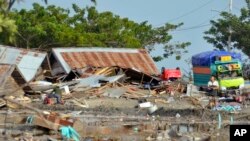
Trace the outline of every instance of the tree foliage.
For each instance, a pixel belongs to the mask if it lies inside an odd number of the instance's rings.
[[[7,9],[7,5],[4,1],[0,1],[0,42],[10,42],[10,43],[14,42],[15,34],[17,31],[17,27],[14,20],[10,19],[5,13],[5,12]]]
[[[7,4],[7,8],[6,6],[7,9],[5,10],[10,11],[14,4],[20,2],[24,0],[1,0]],[[90,0],[92,3],[97,4],[96,0]],[[46,4],[48,4],[48,0],[41,0]]]
[[[250,0],[246,0],[247,7],[241,9],[241,15],[239,16],[234,15],[227,12],[223,12],[222,11],[221,16],[222,17],[217,20],[213,20],[211,21],[212,27],[207,31],[205,33],[204,39],[208,41],[207,42],[212,44],[216,47],[220,49],[225,49],[228,45],[228,36],[231,34],[232,45],[231,48],[236,48],[243,51],[243,52],[249,56],[250,56]]]
[[[127,18],[123,18],[108,11],[106,12],[98,12],[95,7],[89,7],[81,8],[74,4],[72,6],[74,11],[70,13],[70,10],[52,5],[45,7],[35,3],[32,9],[29,10],[23,9],[19,11],[15,10],[9,13],[10,18],[15,19],[18,27],[18,34],[16,34],[16,40],[15,44],[6,41],[5,44],[14,45],[25,48],[33,48],[48,49],[52,47],[67,47],[71,46],[80,47],[93,47],[97,46],[102,47],[135,48],[146,48],[150,51],[154,49],[154,46],[159,44],[165,47],[164,57],[168,57],[170,55],[177,54],[179,59],[180,54],[184,52],[186,48],[190,43],[178,43],[174,45],[170,45],[169,42],[173,37],[168,32],[175,29],[183,24],[176,25],[170,24],[166,24],[157,28],[153,28],[147,21],[139,23],[132,21]],[[158,61],[162,59],[162,57],[158,57]]]
[[[18,3],[24,0],[0,0],[3,2],[7,5],[6,8],[6,12],[10,11],[13,6],[15,3]],[[43,1],[46,5],[48,2],[47,0],[43,0]]]

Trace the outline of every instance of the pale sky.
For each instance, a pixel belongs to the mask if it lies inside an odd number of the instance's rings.
[[[159,69],[164,66],[166,68],[175,68],[178,66],[182,69],[188,69],[187,65],[184,60],[188,58],[197,53],[204,51],[213,50],[213,46],[207,43],[203,38],[204,34],[202,33],[208,29],[209,29],[210,25],[207,25],[211,19],[215,19],[219,17],[219,11],[229,11],[229,0],[97,0],[97,10],[101,12],[102,11],[110,11],[122,17],[127,17],[132,20],[139,22],[147,21],[151,24],[156,27],[168,22],[175,24],[182,22],[185,24],[176,31],[172,32],[173,38],[172,42],[183,42],[188,41],[192,43],[191,46],[188,47],[189,53],[185,54],[180,61],[176,61],[175,56],[156,63]],[[49,4],[53,4],[62,7],[71,9],[72,3],[77,3],[80,7],[84,7],[87,5],[94,5],[89,2],[91,0],[48,0]],[[239,14],[241,8],[246,5],[244,0],[233,0],[233,8],[232,12],[235,14]],[[18,9],[23,8],[31,8],[34,2],[40,2],[43,0],[26,0],[14,6]],[[157,46],[157,49],[151,53],[154,56],[163,52],[160,46]]]

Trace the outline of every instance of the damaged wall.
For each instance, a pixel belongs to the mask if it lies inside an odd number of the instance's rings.
[[[64,70],[60,63],[60,62],[57,61],[57,59],[55,59],[54,55],[50,55],[49,60],[51,67],[51,74],[52,76],[56,76],[56,75],[64,73]]]
[[[21,95],[25,94],[23,93],[25,92],[21,89],[19,89],[19,86],[16,82],[12,76],[9,76],[3,85],[1,85],[0,90],[0,95],[10,95],[10,94],[14,96]],[[16,89],[17,91],[14,93],[13,93]]]
[[[14,72],[15,66],[16,65],[0,64],[0,95],[6,95],[13,94],[13,91],[18,89],[19,87],[19,86],[11,74]],[[22,95],[24,94],[23,90],[19,90],[14,94],[17,95]]]
[[[19,88],[19,85],[17,79],[18,81],[18,75],[21,81],[20,74],[16,71],[15,70],[15,65],[1,64],[0,65],[0,95],[5,95],[12,94],[14,93],[13,92]],[[19,90],[15,93],[14,94],[14,95],[23,95],[24,93],[25,92],[21,89]],[[19,81],[21,84],[24,81],[22,78],[22,82],[20,81]],[[14,73],[17,77],[15,79],[14,77]]]

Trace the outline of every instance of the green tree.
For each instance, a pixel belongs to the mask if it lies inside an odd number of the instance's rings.
[[[227,12],[223,12],[222,11],[221,16],[222,17],[217,20],[213,20],[211,21],[212,27],[207,31],[205,33],[204,39],[209,43],[213,44],[216,47],[220,49],[225,49],[228,45],[228,38],[231,33],[231,37],[232,44],[231,48],[236,48],[243,51],[243,52],[249,56],[250,56],[250,5],[250,0],[246,0],[247,7],[241,9],[241,15],[239,16],[234,15]]]
[[[7,5],[7,11],[10,11],[14,4],[18,2],[18,3],[24,0],[2,0],[6,2],[4,3],[7,3],[8,7]],[[46,5],[48,2],[47,0],[43,0],[43,1]]]
[[[0,43],[13,43],[14,41],[15,34],[17,31],[17,26],[15,25],[15,21],[11,19],[4,14],[4,12],[7,8],[7,4],[3,1],[0,1]]]
[[[8,6],[7,7],[7,11],[10,11],[13,6],[16,2],[20,2],[24,0],[1,0],[4,1]],[[48,0],[42,0],[46,5],[48,2]],[[96,4],[96,0],[91,0],[91,3],[92,1],[95,5]]]
[[[81,8],[74,4],[73,7],[73,16],[69,10],[51,5],[46,7],[46,8],[37,4],[33,4],[33,9],[29,10],[23,9],[19,11],[15,10],[9,14],[13,19],[16,19],[16,23],[18,27],[18,31],[16,43],[17,46],[27,48],[35,48],[48,49],[52,47],[67,47],[71,46],[82,47],[90,47],[97,46],[101,47],[140,48],[146,48],[150,50],[154,50],[154,46],[159,44],[165,47],[164,55],[160,57],[156,57],[156,59],[160,60],[164,57],[168,57],[170,55],[177,54],[177,59],[179,59],[181,54],[185,51],[186,47],[191,43],[178,43],[174,45],[168,42],[173,38],[168,32],[181,26],[183,24],[176,25],[170,24],[166,24],[160,27],[154,28],[147,22],[137,23],[126,18],[123,18],[110,12],[98,12],[95,7],[91,7]]]

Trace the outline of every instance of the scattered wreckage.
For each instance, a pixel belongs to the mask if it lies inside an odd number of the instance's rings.
[[[245,99],[238,97],[238,103],[225,103],[226,99],[214,99],[199,91],[197,87],[188,82],[182,80],[178,71],[178,79],[170,80],[162,79],[162,75],[158,71],[152,59],[145,50],[137,49],[81,48],[55,48],[50,55],[40,52],[26,50],[3,46],[1,46],[1,52],[0,66],[1,78],[1,93],[2,99],[0,99],[1,128],[2,134],[0,138],[7,140],[25,140],[29,141],[38,140],[61,140],[65,139],[78,141],[83,140],[117,140],[121,141],[134,140],[140,141],[151,140],[166,140],[170,139],[189,140],[207,140],[220,137],[219,133],[223,134],[223,131],[218,129],[219,124],[221,129],[226,129],[228,125],[232,122],[232,117],[222,112],[239,113],[247,103],[247,89],[245,93]],[[54,92],[56,87],[60,88],[60,97],[64,103],[56,105],[57,97],[48,97],[48,95]],[[13,51],[15,51],[15,61],[7,61]],[[245,119],[249,117],[246,113],[237,118]],[[219,121],[213,120],[219,116],[223,119]],[[234,117],[236,123],[241,121]]]

